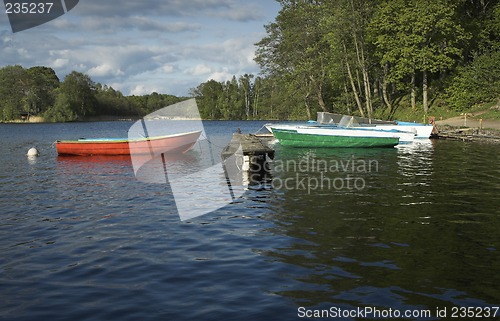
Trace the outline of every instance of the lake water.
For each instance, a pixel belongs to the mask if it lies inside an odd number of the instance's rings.
[[[500,197],[499,146],[446,141],[430,141],[389,149],[358,149],[318,150],[277,148],[271,177],[254,183],[234,202],[206,215],[185,221],[179,219],[173,195],[168,185],[143,182],[136,179],[130,160],[126,158],[58,157],[52,144],[55,140],[107,136],[125,136],[132,122],[103,122],[60,124],[0,124],[0,320],[297,320],[327,312],[331,320],[361,320],[375,315],[358,314],[365,308],[375,309],[384,320],[390,313],[413,313],[404,320],[418,319],[419,312],[430,320],[451,319],[463,312],[462,307],[475,307],[475,312],[486,316],[487,308],[500,305]],[[238,127],[244,132],[256,132],[264,122],[211,122],[203,122],[214,146],[224,146]],[[29,159],[24,155],[31,146],[37,146],[42,155],[36,159]],[[193,150],[186,155],[194,165],[200,153]]]

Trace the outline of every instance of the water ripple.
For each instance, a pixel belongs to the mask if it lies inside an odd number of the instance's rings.
[[[500,257],[498,231],[500,227],[500,179],[497,164],[498,148],[450,142],[437,142],[392,150],[302,151],[278,150],[276,157],[286,159],[320,158],[329,161],[345,161],[351,159],[378,160],[378,171],[356,174],[367,182],[363,190],[324,190],[309,194],[301,190],[274,188],[269,182],[248,190],[240,199],[208,215],[184,222],[179,220],[171,191],[166,185],[141,183],[135,179],[130,162],[125,159],[101,161],[73,158],[57,158],[50,145],[55,139],[85,136],[91,126],[96,135],[126,131],[128,123],[78,124],[44,124],[23,126],[0,125],[2,144],[0,180],[0,252],[0,310],[4,319],[15,320],[296,320],[299,305],[314,308],[374,306],[397,309],[498,305]],[[231,125],[245,129],[248,123],[215,123],[207,123],[207,131],[220,134],[226,141]],[[37,144],[43,155],[34,161],[27,161],[24,148]],[[294,172],[280,171],[275,177],[294,177]],[[316,177],[321,174],[314,171],[300,175]],[[326,173],[335,179],[339,173]]]

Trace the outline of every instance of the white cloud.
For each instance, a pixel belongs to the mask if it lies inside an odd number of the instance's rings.
[[[102,33],[103,34],[116,34],[117,30],[121,32],[134,30],[142,32],[152,33],[159,32],[179,33],[186,32],[197,32],[201,27],[196,23],[192,23],[181,21],[171,21],[167,19],[159,19],[154,17],[141,15],[126,17],[112,16],[105,19],[99,16],[90,16],[83,18],[80,24],[86,29]]]
[[[161,68],[163,72],[168,73],[173,73],[175,69],[173,65],[167,64],[165,65],[161,67],[163,68]]]
[[[69,59],[60,58],[56,58],[50,65],[50,67],[55,68],[57,69],[66,67],[68,65],[69,61]]]
[[[153,0],[143,0],[139,1],[131,0],[121,0],[118,6],[116,2],[96,1],[86,1],[84,7],[81,2],[76,8],[72,10],[80,14],[93,14],[97,16],[106,16],[127,17],[136,14],[141,14],[149,16],[153,16],[162,15],[172,17],[189,17],[215,12],[221,12],[229,10],[233,7],[242,3],[242,0],[191,0],[187,1],[183,0],[165,0],[161,1]]]
[[[138,96],[150,94],[154,92],[158,92],[158,89],[152,87],[148,87],[144,85],[138,85],[129,92],[131,93],[129,94]]]
[[[15,51],[17,51],[17,54],[23,57],[28,58],[29,56],[28,50],[27,50],[23,48],[19,48]]]
[[[97,77],[110,76],[120,76],[124,75],[124,72],[120,69],[107,63],[106,63],[99,65],[92,68],[87,71],[88,75]]]
[[[187,74],[195,76],[205,75],[210,73],[212,72],[212,68],[204,64],[199,64],[192,68],[188,69],[186,72]]]
[[[154,91],[186,96],[190,89],[212,78],[221,82],[244,73],[258,73],[258,68],[254,61],[254,43],[260,40],[264,34],[263,24],[273,19],[280,6],[274,1],[260,0],[251,3],[241,0],[144,0],[140,1],[123,0],[118,4],[111,1],[83,0],[71,11],[58,19],[35,28],[13,34],[5,17],[0,27],[0,66],[20,64],[26,67],[41,65],[52,67],[61,79],[73,70],[89,74],[94,81],[111,85],[125,94],[147,94]]]
[[[227,68],[222,68],[224,69],[211,73],[206,80],[213,80],[217,81],[222,82],[232,79],[232,78],[234,74],[230,72],[229,71]]]

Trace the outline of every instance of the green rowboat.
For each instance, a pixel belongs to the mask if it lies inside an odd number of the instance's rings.
[[[308,148],[347,148],[354,147],[358,148],[371,147],[393,147],[399,144],[399,137],[385,133],[382,135],[379,133],[371,133],[366,131],[360,132],[353,129],[345,129],[331,130],[327,132],[323,131],[288,129],[272,129],[273,134],[282,146],[286,146]]]

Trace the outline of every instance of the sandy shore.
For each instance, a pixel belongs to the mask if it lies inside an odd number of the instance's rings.
[[[441,139],[447,139],[464,141],[469,142],[479,142],[500,144],[500,120],[484,120],[480,121],[477,115],[475,119],[468,115],[466,119],[465,114],[461,116],[455,117],[444,120],[436,121],[435,124],[438,131],[437,137]]]
[[[481,128],[480,120],[476,118],[473,118],[470,116],[465,117],[464,115],[456,117],[438,121],[434,122],[439,126],[465,127],[474,128]],[[489,120],[487,119],[482,121],[482,129],[491,129],[500,130],[500,120]]]

